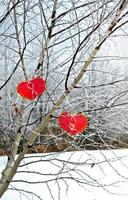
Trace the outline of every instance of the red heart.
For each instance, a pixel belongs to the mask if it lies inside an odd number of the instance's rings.
[[[60,116],[58,118],[58,123],[61,128],[66,131],[71,135],[74,135],[80,133],[86,128],[88,124],[88,120],[86,116],[83,114],[72,115],[71,113],[67,112],[62,112]]]
[[[26,99],[32,100],[36,98],[37,97],[38,97],[45,91],[46,87],[45,81],[44,79],[40,77],[35,77],[37,78],[33,78],[32,80],[22,82],[17,85],[17,93],[21,95],[19,96],[21,96]]]

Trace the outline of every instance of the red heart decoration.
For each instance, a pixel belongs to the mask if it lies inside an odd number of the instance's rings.
[[[44,79],[40,77],[35,77],[37,78],[33,78],[32,80],[22,82],[17,85],[17,93],[21,96],[26,99],[31,100],[36,99],[34,98],[38,97],[45,91],[46,87],[45,81]]]
[[[88,121],[87,117],[83,114],[79,114],[73,115],[71,113],[67,112],[62,112],[60,116],[58,118],[58,123],[60,127],[71,135],[75,135],[82,132],[87,126],[88,125]]]

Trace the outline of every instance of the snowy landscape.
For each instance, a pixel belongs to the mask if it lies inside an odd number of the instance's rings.
[[[0,0],[0,58],[0,199],[5,200],[80,200],[128,200],[128,103],[128,10],[128,0],[89,0],[87,1],[79,0]]]
[[[18,171],[10,185],[9,189],[2,198],[2,200],[14,199],[21,200],[33,200],[44,199],[53,200],[51,199],[60,200],[75,200],[79,199],[98,200],[112,200],[124,200],[128,199],[128,194],[127,190],[128,186],[128,149],[122,150],[115,150],[93,151],[71,152],[66,153],[36,154],[32,154],[23,160],[20,167],[19,167]],[[1,171],[3,170],[6,162],[6,157],[1,157],[0,161]]]

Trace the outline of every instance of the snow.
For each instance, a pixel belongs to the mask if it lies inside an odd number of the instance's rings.
[[[75,152],[60,153],[44,154],[36,154],[26,155],[26,158],[22,162],[18,170],[18,172],[15,176],[8,190],[1,199],[4,200],[14,199],[19,200],[36,200],[40,199],[49,200],[55,199],[56,200],[76,200],[80,199],[97,200],[112,200],[110,199],[117,200],[128,199],[128,194],[127,190],[128,186],[128,152],[127,148],[122,150],[83,151]],[[0,160],[1,172],[4,168],[6,163],[6,157],[1,157]],[[79,184],[74,180],[75,179],[79,180]]]

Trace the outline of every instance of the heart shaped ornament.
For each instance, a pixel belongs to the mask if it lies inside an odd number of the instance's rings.
[[[80,114],[72,115],[71,113],[67,112],[62,112],[60,116],[58,118],[58,123],[61,128],[65,131],[69,133],[71,135],[75,135],[80,133],[87,128],[88,124],[88,120],[86,116],[84,114]]]
[[[40,77],[38,77],[31,79],[32,80],[22,82],[18,84],[16,89],[18,94],[22,97],[29,100],[33,100],[41,95],[46,89],[46,84],[44,79]]]

